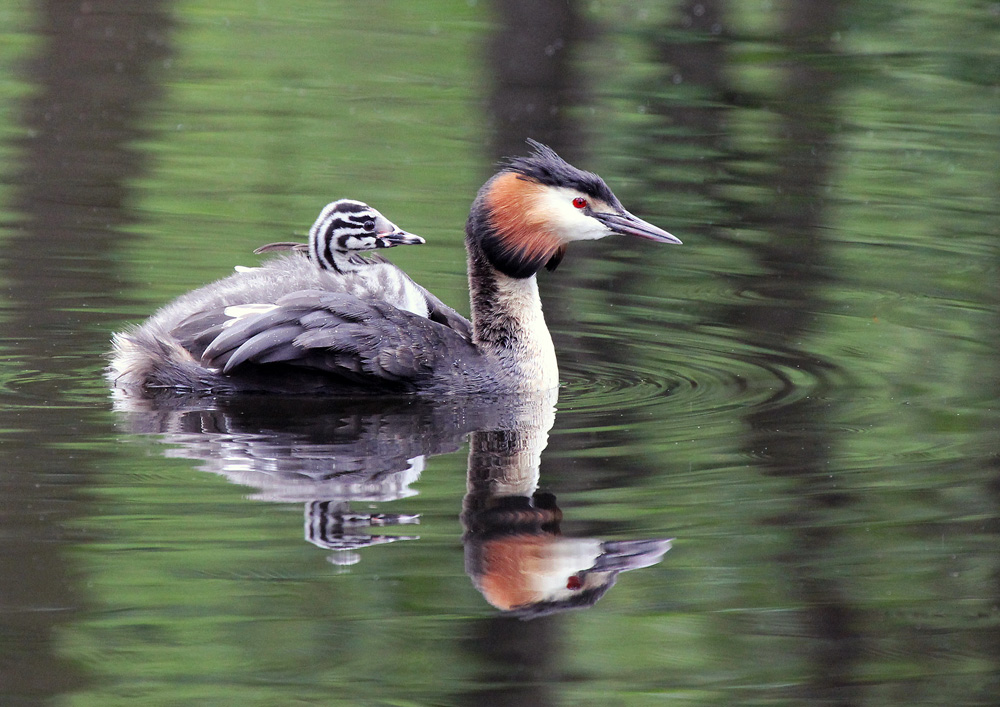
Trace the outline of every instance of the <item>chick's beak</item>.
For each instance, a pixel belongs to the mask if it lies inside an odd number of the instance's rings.
[[[391,232],[379,234],[379,239],[385,243],[385,247],[390,247],[402,245],[418,245],[427,242],[422,237],[397,228]]]
[[[592,215],[615,233],[625,235],[631,235],[661,243],[681,244],[682,241],[669,233],[641,219],[626,211],[609,213],[599,212]]]

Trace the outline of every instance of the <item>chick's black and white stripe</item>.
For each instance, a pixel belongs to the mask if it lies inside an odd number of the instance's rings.
[[[380,216],[379,212],[362,202],[344,199],[327,205],[320,214],[310,231],[309,248],[310,258],[321,267],[343,273],[344,266],[351,262],[351,251],[382,247],[374,236],[377,221]]]

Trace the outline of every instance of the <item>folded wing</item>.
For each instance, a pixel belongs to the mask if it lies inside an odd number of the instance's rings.
[[[471,342],[470,323],[431,295],[431,320],[376,300],[364,300],[349,294],[306,289],[283,296],[272,305],[227,307],[200,313],[181,322],[171,333],[180,344],[205,366],[236,378],[254,368],[286,366],[319,373],[348,384],[376,390],[416,390],[433,375],[437,380],[445,370],[461,376],[464,369],[474,369],[482,356]]]

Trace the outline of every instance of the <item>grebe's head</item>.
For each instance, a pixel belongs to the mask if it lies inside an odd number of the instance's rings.
[[[255,253],[287,249],[308,252],[310,259],[324,268],[335,269],[334,256],[401,245],[426,243],[422,237],[404,231],[390,221],[374,208],[362,202],[349,199],[342,199],[328,204],[323,208],[309,232],[309,243],[273,243],[258,248]]]
[[[474,239],[495,268],[509,276],[520,278],[531,276],[544,266],[551,270],[557,266],[568,243],[579,240],[593,240],[616,234],[636,236],[662,243],[682,243],[676,237],[628,212],[599,175],[573,167],[550,148],[529,139],[533,152],[528,156],[508,159],[497,174],[484,185],[474,203],[467,228],[467,238]]]
[[[409,244],[424,244],[424,238],[404,231],[391,222],[375,209],[362,202],[348,199],[341,199],[325,206],[310,230],[309,239],[310,259],[324,266],[333,264],[333,250],[342,253],[371,250]]]

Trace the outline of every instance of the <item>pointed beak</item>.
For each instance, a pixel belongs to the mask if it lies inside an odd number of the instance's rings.
[[[392,247],[402,245],[418,245],[427,242],[422,237],[402,230],[398,228],[391,232],[379,235],[379,239],[385,243],[384,247]]]
[[[681,240],[667,232],[623,210],[621,213],[594,213],[593,216],[600,221],[608,228],[615,233],[625,235],[631,235],[661,243],[682,244]]]

